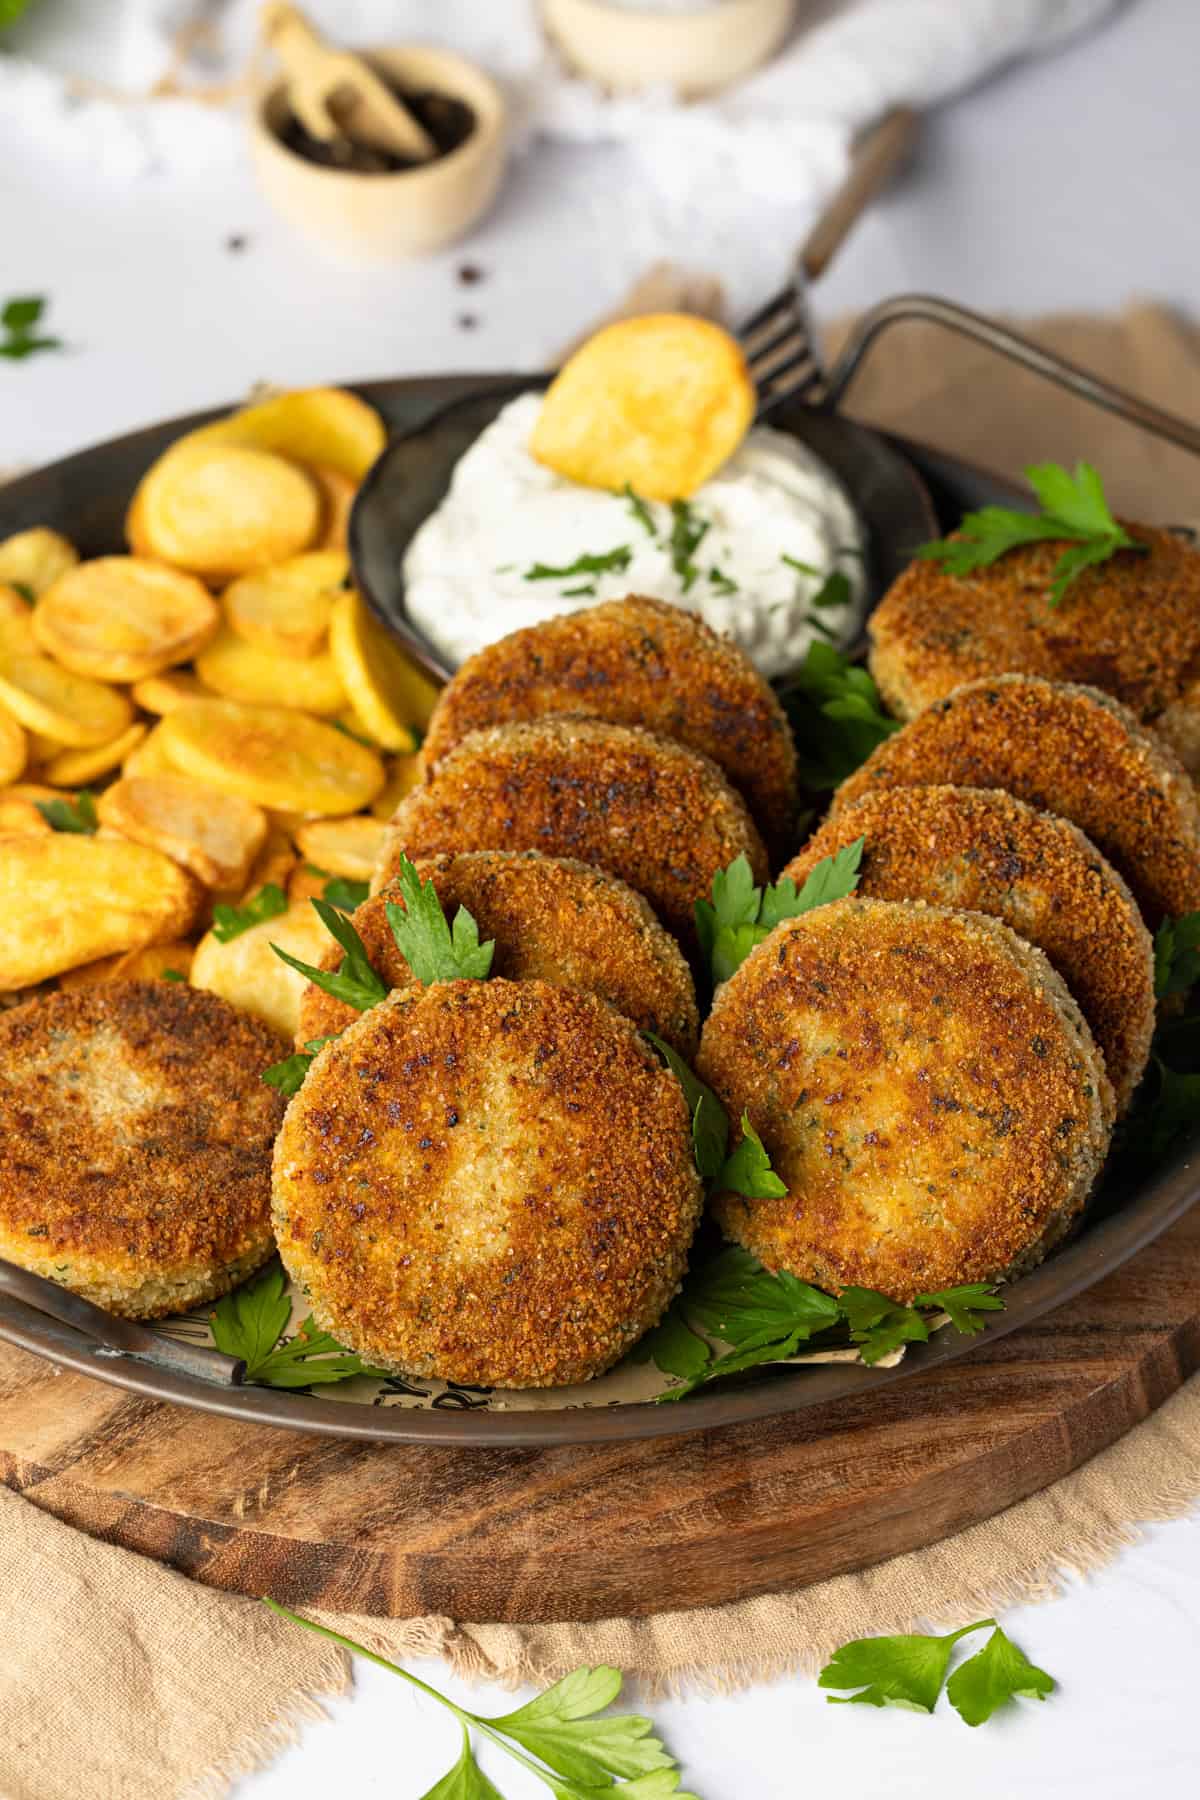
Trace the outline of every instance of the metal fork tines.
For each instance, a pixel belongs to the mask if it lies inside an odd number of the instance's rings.
[[[803,280],[799,273],[791,283],[745,322],[737,333],[747,359],[748,369],[759,395],[758,416],[784,401],[818,390],[823,374]]]

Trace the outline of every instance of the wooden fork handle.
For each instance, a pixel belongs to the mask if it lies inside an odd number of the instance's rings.
[[[900,106],[888,112],[857,142],[847,177],[817,221],[801,249],[798,263],[805,278],[814,281],[826,268],[858,217],[912,150],[919,128],[919,115],[912,109]]]

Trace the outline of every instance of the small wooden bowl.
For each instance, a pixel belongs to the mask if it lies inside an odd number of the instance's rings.
[[[330,168],[307,161],[283,145],[279,133],[287,117],[286,83],[282,78],[265,87],[255,100],[250,121],[251,147],[258,180],[276,210],[309,237],[355,261],[385,261],[417,255],[440,248],[464,234],[494,199],[505,167],[505,102],[496,84],[479,67],[445,50],[415,46],[380,49],[361,53],[376,71],[401,88],[437,90],[463,102],[473,111],[476,123],[469,137],[454,150],[430,163],[393,173],[365,173]]]
[[[734,83],[766,60],[780,45],[794,21],[797,0],[724,0],[723,4],[673,13],[631,10],[598,0],[542,0],[543,25],[569,65],[584,75],[620,92],[665,84],[687,99],[711,94]]]

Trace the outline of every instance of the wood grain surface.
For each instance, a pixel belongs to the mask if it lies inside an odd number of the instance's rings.
[[[129,1395],[0,1344],[0,1477],[36,1505],[98,1536],[142,1552],[218,1588],[385,1616],[435,1612],[470,1620],[583,1619],[719,1603],[852,1570],[931,1542],[997,1511],[1063,1475],[1146,1416],[1200,1364],[1200,1207],[1113,1276],[1049,1317],[931,1373],[828,1409],[687,1437],[591,1448],[470,1450],[332,1441],[248,1426]]]

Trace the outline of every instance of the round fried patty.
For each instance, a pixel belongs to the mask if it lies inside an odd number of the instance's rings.
[[[698,1071],[717,1091],[733,1119],[747,1113],[788,1193],[768,1200],[718,1193],[713,1208],[726,1233],[766,1264],[835,1292],[848,1285],[868,1286],[902,1302],[952,1285],[995,1279],[1037,1262],[1079,1214],[1107,1148],[1112,1098],[1102,1061],[1081,1013],[1047,959],[994,919],[906,902],[850,898],[779,925],[721,989],[703,1032]]]
[[[511,1387],[571,1385],[602,1372],[660,1318],[679,1284],[702,1203],[683,1091],[630,1023],[593,996],[543,984],[492,979],[399,989],[322,1050],[289,1108],[274,1154],[273,1217],[282,1257],[322,1325],[374,1365],[476,1385]]]
[[[432,770],[468,733],[485,727],[555,715],[576,715],[641,726],[706,754],[742,795],[768,843],[782,854],[791,845],[796,805],[796,755],[784,712],[772,688],[738,644],[717,634],[695,613],[663,601],[630,595],[513,632],[468,659],[440,695],[422,750],[426,767]]]
[[[784,871],[800,886],[817,862],[861,837],[865,839],[857,892],[863,897],[918,901],[995,916],[1045,953],[1080,1005],[1103,1054],[1119,1110],[1126,1108],[1145,1068],[1155,1021],[1153,944],[1125,882],[1077,827],[1000,791],[940,786],[865,793],[822,827]]]
[[[269,1216],[272,1145],[284,1105],[260,1074],[287,1050],[268,1028],[211,994],[159,981],[108,984],[45,996],[0,1016],[0,1255],[129,1318],[151,1318],[189,1308],[229,1290],[265,1261],[273,1250]]]
[[[694,902],[708,894],[714,873],[745,853],[759,881],[767,876],[766,852],[743,802],[708,757],[638,728],[595,721],[555,718],[473,732],[442,761],[426,785],[404,798],[393,819],[392,845],[412,856],[480,849],[536,850],[589,863],[610,871],[646,897],[662,922],[691,950],[695,947]]]
[[[462,905],[476,921],[481,942],[495,940],[492,974],[518,981],[536,979],[598,995],[640,1027],[660,1035],[690,1061],[699,1038],[697,1004],[692,976],[676,942],[657,921],[647,902],[618,878],[582,863],[525,852],[482,851],[423,859],[416,865],[422,881],[432,881],[448,921]],[[397,889],[386,887],[355,910],[352,920],[375,970],[390,988],[409,985],[414,978],[396,943],[385,914],[388,901],[403,905]],[[309,983],[301,1000],[298,1044],[341,1031],[359,1016],[355,1009]],[[321,967],[337,969],[343,952],[332,941]]]
[[[1128,883],[1148,925],[1200,908],[1200,809],[1191,780],[1168,747],[1124,707],[1095,689],[1015,675],[970,683],[930,707],[879,746],[834,795],[834,815],[868,790],[950,785],[1003,789],[1041,810],[1069,819],[1091,839]]]

